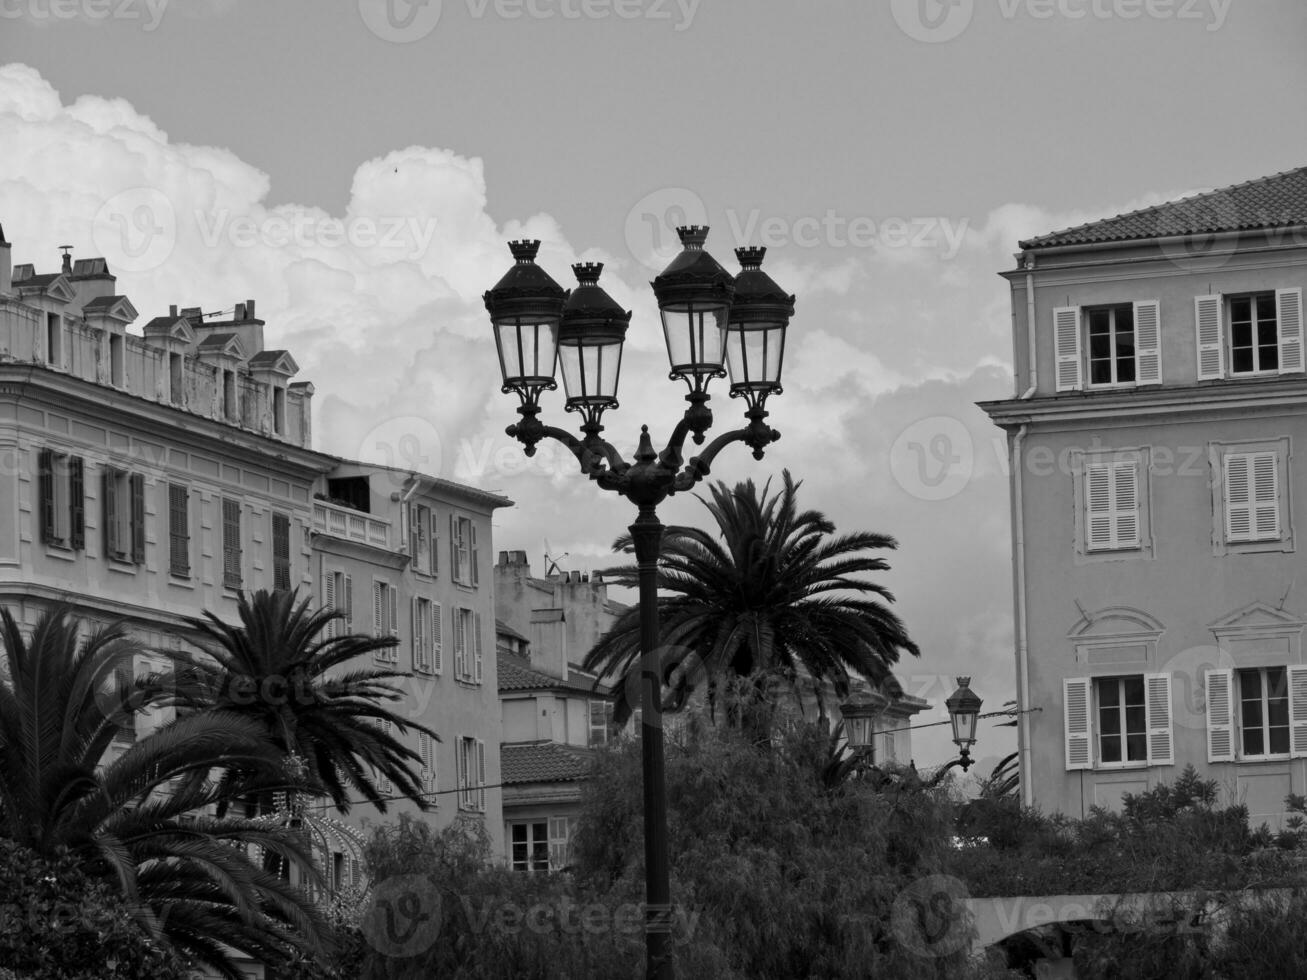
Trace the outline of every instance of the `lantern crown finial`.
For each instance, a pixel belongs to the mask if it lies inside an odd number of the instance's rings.
[[[604,263],[598,262],[572,264],[572,269],[580,285],[589,286],[596,285],[604,267]]]
[[[677,233],[683,247],[687,249],[702,249],[706,241],[709,231],[709,226],[703,225],[691,225],[677,227]]]
[[[744,271],[756,270],[760,268],[767,249],[761,246],[735,248],[735,255]]]
[[[519,263],[526,263],[533,262],[541,244],[539,240],[524,240],[509,241],[508,246],[515,260]]]

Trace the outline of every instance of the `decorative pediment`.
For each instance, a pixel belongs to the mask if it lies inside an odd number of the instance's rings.
[[[280,374],[289,377],[294,375],[300,371],[297,364],[287,350],[265,350],[254,355],[248,362],[249,368],[252,372],[264,372]]]
[[[1219,637],[1244,633],[1277,633],[1300,630],[1304,623],[1302,617],[1279,608],[1272,607],[1260,600],[1242,607],[1210,624],[1209,628]]]
[[[1159,636],[1165,629],[1164,625],[1150,614],[1136,608],[1123,606],[1106,608],[1092,612],[1086,612],[1082,609],[1082,616],[1068,634],[1069,638],[1081,640],[1110,639],[1128,636],[1147,638]]]
[[[75,299],[76,292],[63,274],[49,274],[29,277],[21,281],[13,281],[13,286],[20,294],[45,296],[61,303],[68,303]]]
[[[181,341],[187,345],[194,344],[195,335],[188,320],[182,317],[164,316],[166,317],[155,317],[144,326],[143,333],[147,338],[164,337]]]
[[[105,296],[91,300],[83,307],[83,316],[88,317],[105,317],[125,323],[131,323],[140,315],[126,296]]]
[[[223,357],[243,361],[247,358],[237,333],[224,333],[212,334],[199,344],[197,351],[202,357]]]

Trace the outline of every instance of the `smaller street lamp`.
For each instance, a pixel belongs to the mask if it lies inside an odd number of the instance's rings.
[[[956,762],[964,771],[968,770],[973,761],[970,757],[970,748],[976,743],[976,732],[978,716],[983,702],[969,687],[970,676],[959,676],[955,679],[959,686],[945,702],[953,731],[953,740],[960,750],[960,757]]]

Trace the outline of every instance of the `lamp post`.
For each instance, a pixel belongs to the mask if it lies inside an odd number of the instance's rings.
[[[662,728],[664,665],[660,660],[656,570],[664,531],[655,510],[668,496],[692,488],[709,473],[713,460],[728,444],[743,442],[758,460],[780,434],[766,423],[768,395],[779,394],[785,337],[795,301],[760,269],[765,248],[735,249],[743,270],[733,278],[703,247],[708,227],[678,227],[682,250],[651,284],[659,305],[672,379],[687,383],[687,407],[662,452],[656,452],[646,425],[630,463],[601,434],[603,412],[616,407],[623,341],[631,318],[597,283],[603,266],[595,262],[572,266],[579,284],[567,293],[535,262],[539,241],[509,242],[515,264],[484,297],[496,340],[505,393],[518,394],[520,420],[506,429],[531,457],[542,439],[554,439],[573,453],[582,472],[604,490],[616,492],[636,504],[637,516],[630,528],[639,570],[642,744],[646,873],[647,979],[672,980],[670,891]],[[711,380],[730,375],[729,396],[744,398],[746,425],[717,437],[686,462],[682,455],[687,435],[700,446],[713,421],[707,388]],[[539,395],[556,387],[555,366],[562,368],[566,411],[581,415],[580,437],[540,421]]]

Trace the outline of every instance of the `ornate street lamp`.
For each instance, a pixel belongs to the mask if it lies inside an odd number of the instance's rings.
[[[969,687],[970,676],[955,678],[959,688],[945,701],[953,731],[953,740],[960,750],[960,756],[956,763],[966,772],[972,764],[970,749],[975,743],[978,716],[983,702]]]
[[[577,459],[581,471],[602,489],[616,492],[637,505],[637,518],[630,528],[639,569],[642,747],[646,865],[647,978],[671,980],[671,907],[661,711],[679,702],[676,690],[663,699],[664,664],[660,662],[656,570],[664,530],[655,508],[670,495],[690,489],[708,474],[713,460],[730,443],[744,442],[758,460],[780,434],[765,423],[767,396],[779,393],[784,341],[795,303],[760,268],[764,249],[737,249],[743,270],[734,278],[703,248],[709,228],[694,225],[677,229],[683,249],[651,284],[659,304],[672,379],[686,381],[688,405],[661,453],[655,451],[646,425],[631,462],[600,436],[602,413],[616,406],[622,347],[630,317],[598,284],[601,264],[574,265],[579,285],[567,295],[534,261],[539,242],[511,242],[515,265],[484,297],[496,338],[505,393],[518,393],[520,421],[506,428],[531,457],[541,439],[561,442]],[[730,396],[745,398],[747,425],[720,435],[686,463],[682,452],[688,435],[700,446],[713,420],[707,386],[730,372]],[[539,393],[555,388],[555,364],[547,353],[552,343],[562,370],[567,410],[581,414],[581,438],[539,421]]]

